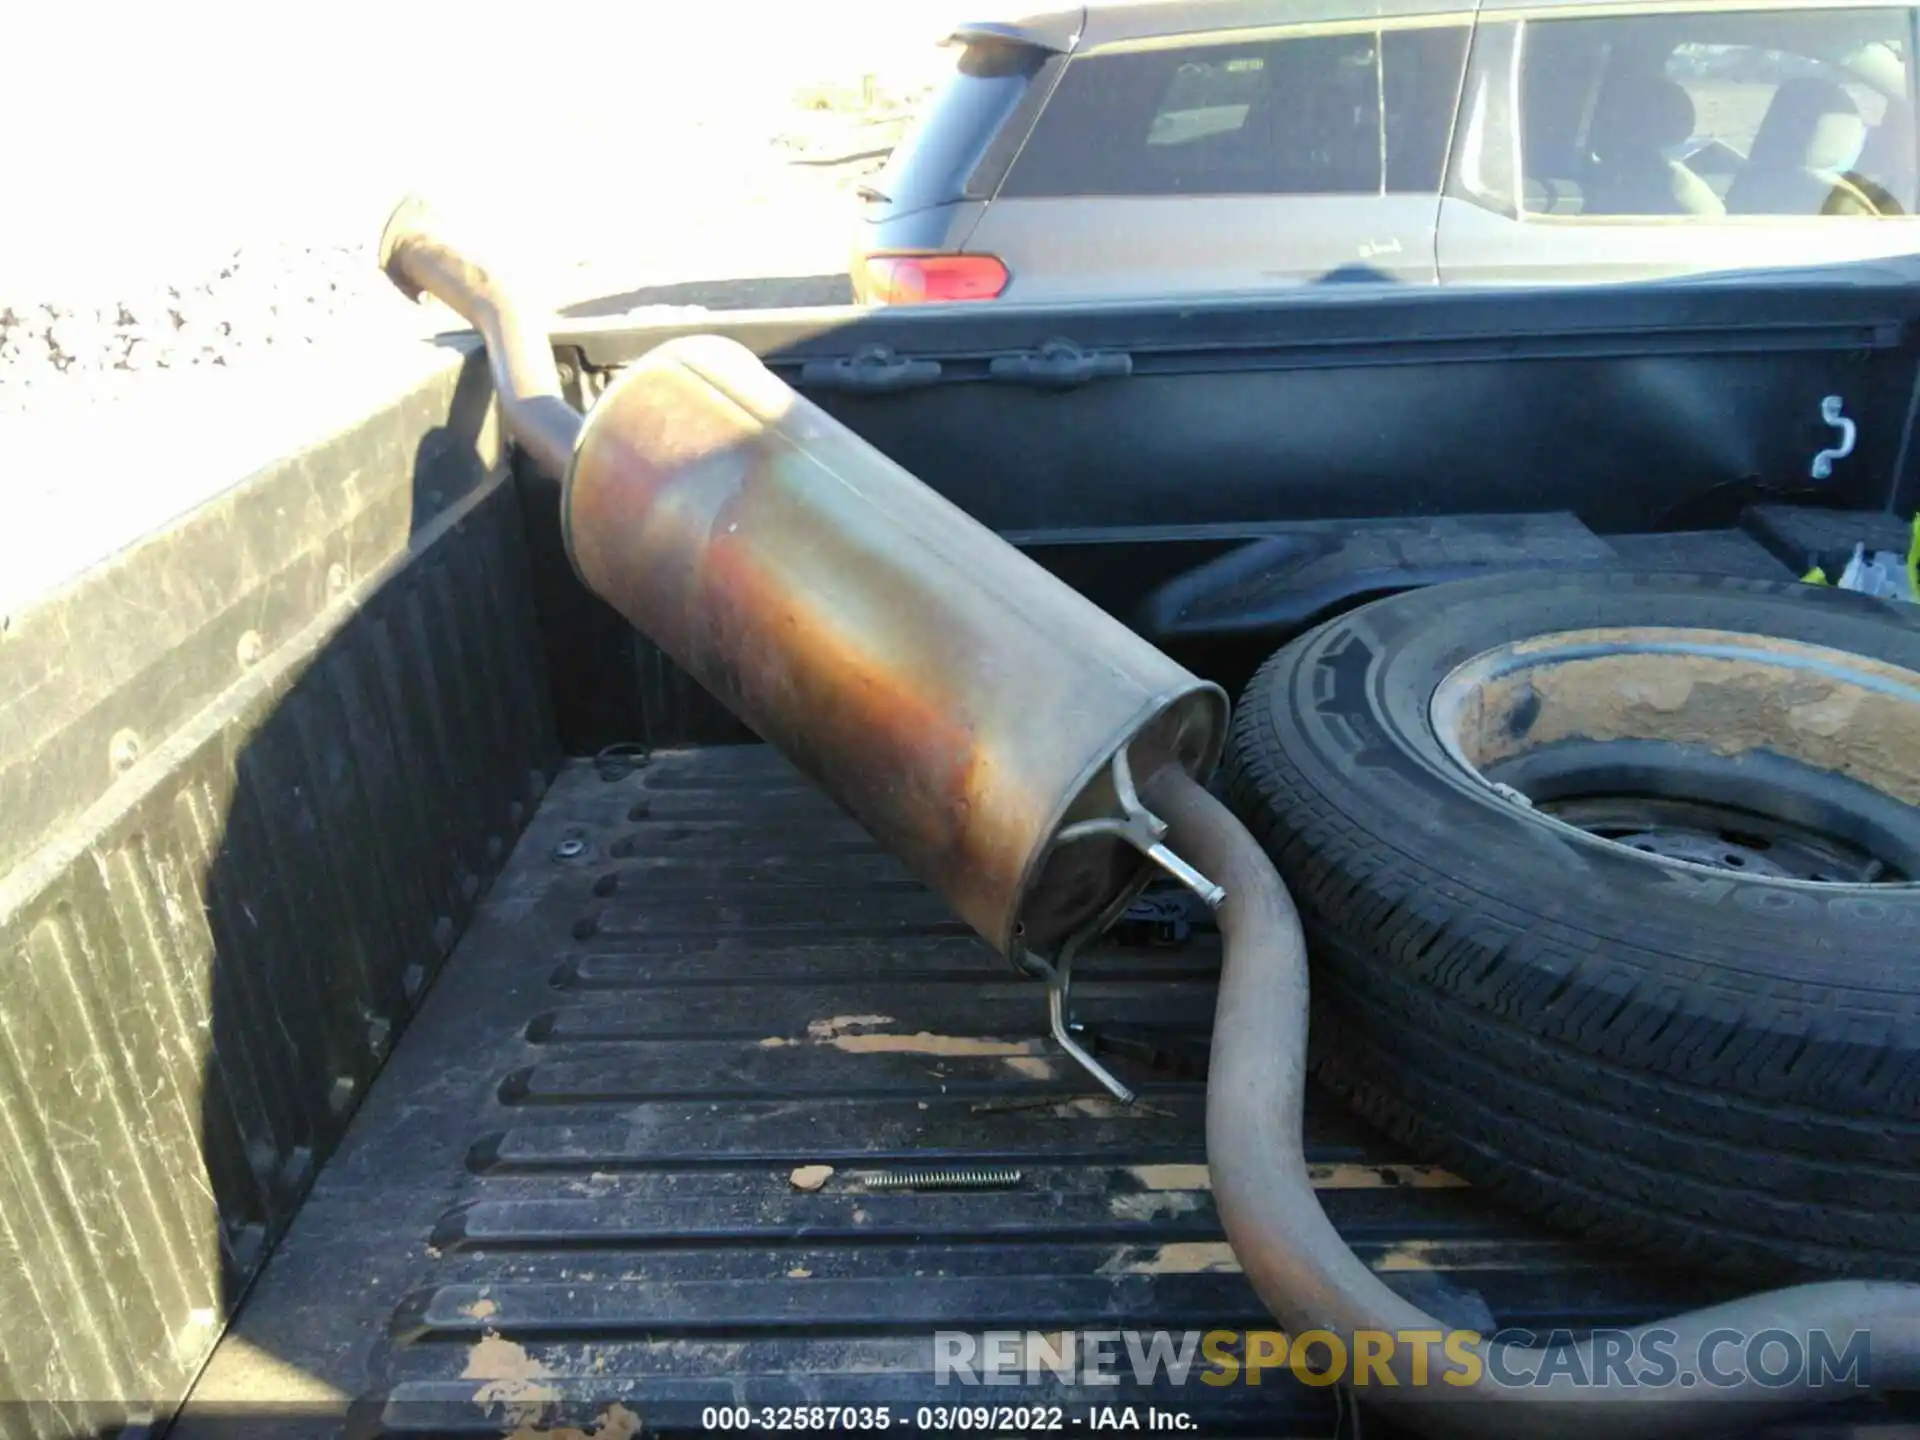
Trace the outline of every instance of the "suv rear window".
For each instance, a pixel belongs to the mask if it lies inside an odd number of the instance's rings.
[[[1466,25],[1386,31],[1371,31],[1089,56],[1072,60],[1000,192],[1007,197],[1437,193],[1466,54]]]

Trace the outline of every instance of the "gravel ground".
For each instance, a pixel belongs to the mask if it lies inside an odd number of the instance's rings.
[[[552,18],[457,0],[343,0],[297,17],[232,0],[183,0],[157,7],[52,7],[0,17],[0,47],[20,57],[0,95],[11,192],[34,200],[0,235],[0,618],[256,469],[353,421],[389,387],[439,360],[430,338],[462,323],[436,304],[407,305],[373,264],[378,227],[401,194],[426,193],[535,298],[570,313],[605,313],[654,304],[758,305],[844,302],[859,180],[874,170],[952,58],[936,46],[958,18],[992,18],[964,0],[821,0],[777,11],[728,0],[688,8],[649,0],[577,0]],[[75,56],[84,56],[88,84],[75,90]]]
[[[677,143],[679,169],[697,154],[696,174],[679,185],[671,227],[613,227],[595,236],[542,225],[536,237],[493,234],[495,245],[537,253],[520,256],[520,269],[536,272],[546,296],[571,313],[603,314],[650,303],[756,304],[833,303],[851,299],[844,275],[859,182],[879,169],[921,90],[882,90],[862,104],[796,105],[777,131],[760,137],[707,136],[694,124]],[[339,341],[368,328],[387,334],[417,333],[424,323],[413,319],[376,266],[372,236],[355,242],[311,243],[282,238],[215,249],[198,264],[181,264],[167,278],[90,285],[45,298],[0,291],[0,414],[106,400],[131,393],[152,371],[233,370]],[[469,204],[459,210],[481,233],[503,229]],[[372,209],[360,216],[363,230],[376,233],[382,213]],[[433,326],[455,323],[438,309],[427,312]]]
[[[85,386],[97,394],[133,385],[144,371],[243,365],[257,353],[318,344],[382,300],[365,247],[284,244],[235,248],[197,274],[105,302],[16,299],[0,310],[0,395],[10,407],[25,409],[48,398],[43,392]]]
[[[911,65],[824,81],[787,75],[786,94],[716,92],[688,97],[680,107],[633,107],[581,143],[613,155],[639,147],[652,151],[626,184],[609,185],[605,156],[545,157],[547,172],[575,194],[563,216],[532,216],[492,178],[450,173],[424,185],[350,185],[333,215],[233,220],[217,206],[152,255],[132,243],[106,260],[0,270],[0,415],[108,400],[131,393],[154,371],[239,370],[371,330],[391,334],[421,331],[373,265],[373,241],[386,207],[406,188],[421,188],[511,257],[554,303],[604,314],[615,296],[686,303],[811,303],[848,298],[843,278],[860,180],[877,170],[932,79],[932,67],[916,54]],[[729,282],[786,277],[798,282],[790,299],[776,286],[729,287]],[[220,243],[222,228],[252,232],[241,243]],[[130,217],[119,213],[106,223],[124,231]]]

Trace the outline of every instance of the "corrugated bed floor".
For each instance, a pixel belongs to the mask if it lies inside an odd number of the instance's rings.
[[[635,768],[575,761],[566,767],[204,1379],[177,1433],[500,1434],[534,1415],[599,1425],[600,1436],[699,1430],[706,1405],[891,1404],[903,1429],[916,1406],[987,1398],[930,1382],[933,1331],[1125,1327],[1177,1330],[1262,1326],[1268,1318],[1233,1264],[1205,1186],[1202,1072],[1219,948],[1209,932],[1167,945],[1142,932],[1087,959],[1077,1012],[1144,1099],[1122,1110],[1046,1041],[1043,990],[1015,976],[843,815],[764,748],[664,753]],[[1478,1327],[1638,1320],[1710,1297],[1712,1287],[1552,1239],[1372,1136],[1329,1103],[1310,1113],[1310,1154],[1330,1217],[1388,1281],[1452,1321]],[[1063,1390],[1044,1374],[1038,1391],[994,1389],[994,1403],[1157,1404],[1189,1412],[1208,1433],[1335,1434],[1335,1397],[1271,1375],[1261,1387]],[[888,1183],[931,1168],[989,1171],[986,1191],[895,1191]]]

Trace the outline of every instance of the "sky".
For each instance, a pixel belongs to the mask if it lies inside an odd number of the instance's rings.
[[[761,133],[800,75],[849,78],[902,54],[925,55],[933,38],[973,7],[947,0],[817,0],[810,4],[575,0],[563,7],[435,0],[348,0],[302,8],[211,0],[142,4],[113,0],[104,6],[12,5],[0,20],[0,53],[9,61],[0,92],[0,137],[12,201],[0,237],[0,300],[98,296],[199,268],[215,249],[291,239],[317,244],[355,242],[402,190],[425,189],[453,205],[505,194],[546,223],[615,188],[625,202],[613,218],[656,223],[690,166],[715,152],[688,141],[697,132]]]
[[[645,258],[697,252],[714,275],[754,236],[686,234],[699,192],[727,191],[729,151],[766,146],[798,84],[858,84],[863,72],[951,64],[933,44],[957,19],[996,10],[949,0],[817,0],[810,4],[576,0],[564,7],[430,0],[344,0],[298,8],[218,0],[66,6],[30,0],[0,9],[0,162],[10,183],[0,237],[0,304],[112,305],[206,279],[233,251],[297,255],[301,246],[372,245],[397,199],[418,190],[451,216],[482,222],[468,233],[538,301]],[[0,617],[263,465],[349,423],[440,357],[404,335],[426,330],[396,303],[391,328],[358,325],[349,345],[271,372],[151,372],[105,407],[81,385],[0,422],[7,524],[0,528]],[[779,223],[777,194],[753,223]]]

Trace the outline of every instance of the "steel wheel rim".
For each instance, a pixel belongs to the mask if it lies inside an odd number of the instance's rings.
[[[1435,737],[1460,773],[1490,798],[1529,810],[1539,821],[1653,863],[1795,885],[1907,886],[1920,871],[1920,673],[1826,647],[1736,632],[1640,627],[1557,632],[1497,646],[1458,664],[1437,686],[1428,709]]]

